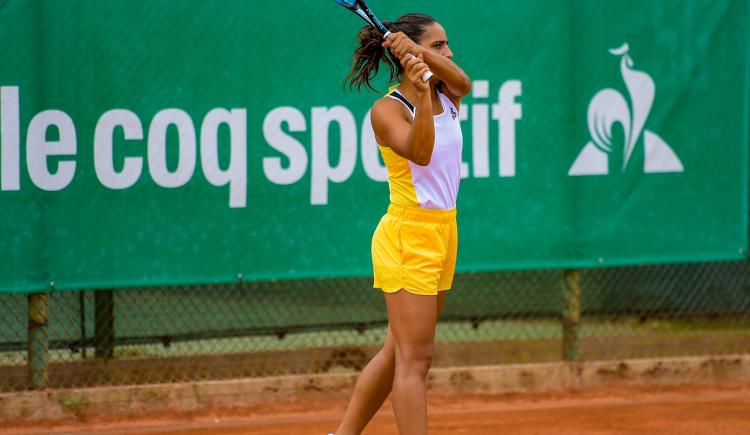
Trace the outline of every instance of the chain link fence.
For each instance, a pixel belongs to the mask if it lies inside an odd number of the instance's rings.
[[[4,391],[19,391],[39,387],[66,388],[353,371],[360,370],[382,345],[387,322],[382,293],[371,288],[370,278],[329,280],[238,283],[234,285],[177,287],[0,295],[0,388]],[[458,274],[439,322],[434,367],[450,366],[655,357],[750,353],[750,262],[725,262],[677,265],[616,268],[577,272],[545,271]],[[565,285],[566,272],[569,280],[580,279],[580,312],[574,285]]]

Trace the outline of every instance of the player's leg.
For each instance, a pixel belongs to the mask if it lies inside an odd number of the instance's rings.
[[[335,435],[359,435],[364,428],[381,406],[390,393],[393,381],[395,361],[395,347],[392,335],[389,327],[384,346],[365,367],[357,380],[354,391],[338,429]]]
[[[395,360],[395,349],[391,330],[389,326],[383,349],[370,361],[359,376],[352,396],[336,434],[341,435],[359,434],[377,411],[388,396],[391,390]],[[374,278],[374,288],[390,288],[400,282],[400,264],[401,254],[399,250],[399,230],[401,226],[400,218],[389,213],[380,220],[373,236],[372,245],[372,251]]]
[[[394,338],[396,359],[392,395],[393,408],[400,434],[422,435],[427,433],[426,393],[426,379],[432,360],[434,349],[434,337],[438,311],[438,296],[418,295],[402,290],[395,293],[387,294],[386,299],[391,330]]]
[[[389,327],[384,346],[376,356],[369,362],[360,375],[355,386],[354,392],[336,434],[341,435],[360,434],[381,406],[391,392],[392,387],[395,362],[395,347],[392,334]],[[447,292],[439,292],[437,306],[437,317],[442,310]]]

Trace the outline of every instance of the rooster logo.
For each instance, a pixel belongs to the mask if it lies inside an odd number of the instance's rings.
[[[591,139],[584,147],[569,170],[568,175],[572,176],[591,175],[606,175],[609,170],[609,157],[614,151],[612,130],[614,123],[620,123],[624,132],[624,143],[622,159],[622,172],[629,165],[642,131],[644,139],[643,143],[644,163],[644,173],[684,172],[684,168],[681,162],[670,146],[655,133],[643,129],[651,109],[655,94],[654,80],[644,72],[633,69],[634,62],[628,53],[630,46],[626,43],[619,48],[608,50],[612,55],[621,56],[620,68],[624,82],[630,96],[630,105],[619,91],[611,88],[601,90],[592,99],[589,105],[587,116],[589,132]]]

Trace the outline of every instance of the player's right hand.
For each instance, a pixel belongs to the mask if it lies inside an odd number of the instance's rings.
[[[402,32],[394,32],[383,42],[382,46],[390,50],[399,60],[403,60],[408,54],[417,55],[422,48],[408,37],[407,35]]]
[[[423,74],[430,70],[424,61],[421,53],[416,56],[407,53],[400,61],[404,71],[404,75],[416,88],[418,92],[423,93],[429,92],[429,82],[424,82],[422,79]]]

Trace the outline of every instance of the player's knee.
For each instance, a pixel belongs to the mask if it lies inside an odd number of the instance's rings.
[[[404,372],[413,373],[426,374],[429,370],[432,363],[434,352],[434,345],[430,344],[412,348],[405,352],[400,352],[396,354],[396,364],[399,370]]]

